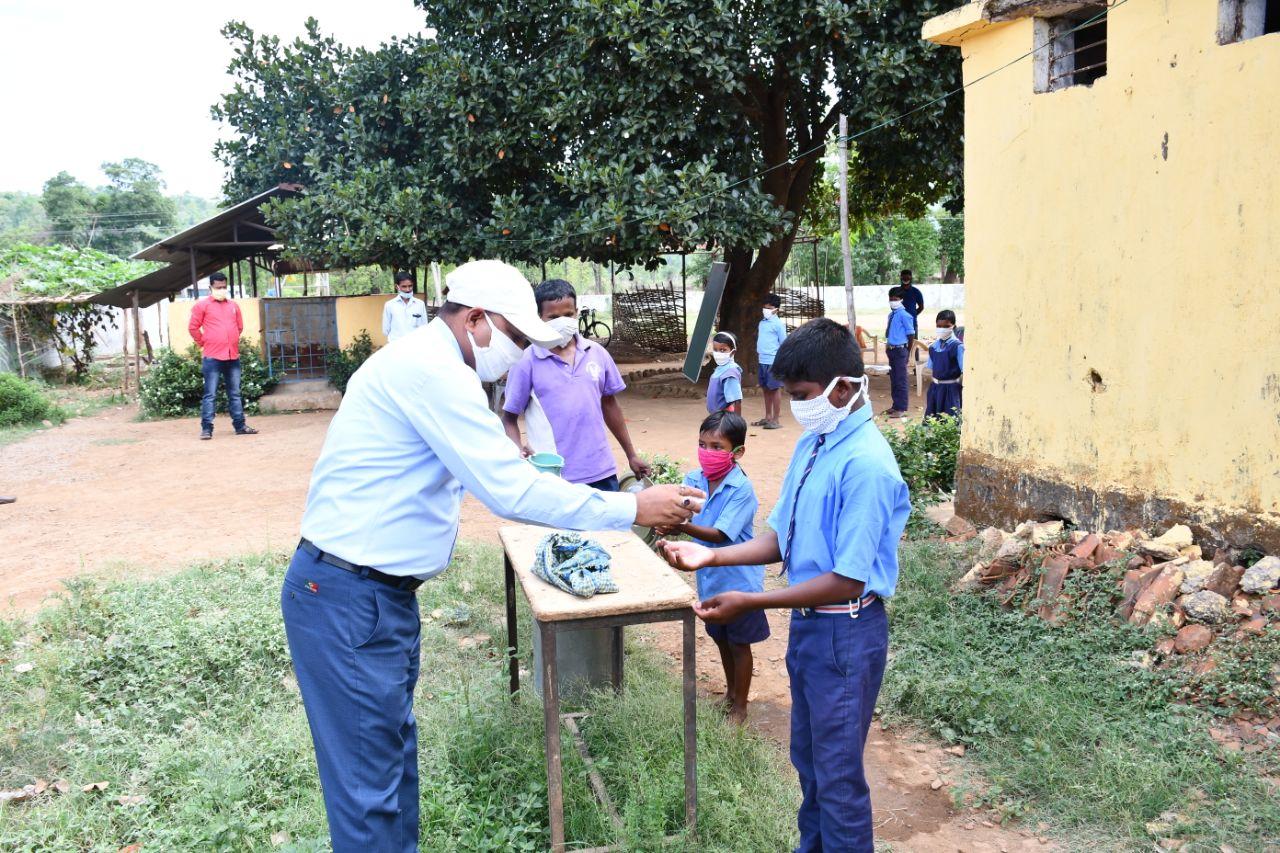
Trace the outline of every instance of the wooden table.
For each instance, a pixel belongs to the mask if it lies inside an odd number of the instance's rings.
[[[692,588],[631,531],[593,531],[582,534],[598,541],[612,556],[611,572],[620,592],[581,598],[563,591],[535,576],[532,571],[537,545],[552,529],[529,525],[501,527],[499,533],[504,549],[510,691],[514,701],[519,689],[515,585],[518,578],[541,637],[546,762],[552,851],[565,851],[561,746],[559,726],[561,721],[556,650],[557,632],[608,627],[611,631],[612,680],[615,691],[623,687],[623,627],[627,625],[676,620],[683,623],[683,706],[686,827],[691,834],[696,828],[695,617],[691,606],[698,600]],[[598,797],[607,798],[602,781],[591,779]],[[571,732],[577,726],[570,720]]]

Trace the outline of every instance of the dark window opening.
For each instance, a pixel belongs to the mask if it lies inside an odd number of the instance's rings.
[[[1036,92],[1046,92],[1077,85],[1090,85],[1107,74],[1107,19],[1105,6],[1092,6],[1074,13],[1037,21]]]

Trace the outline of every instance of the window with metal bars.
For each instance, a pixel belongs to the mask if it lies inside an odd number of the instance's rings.
[[[1089,85],[1107,74],[1107,21],[1105,5],[1089,6],[1068,14],[1036,20],[1035,91],[1047,92],[1078,85]]]
[[[1280,0],[1220,0],[1219,13],[1218,40],[1221,45],[1238,42],[1268,34],[1280,32]]]

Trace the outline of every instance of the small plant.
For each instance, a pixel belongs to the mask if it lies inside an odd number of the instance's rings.
[[[933,494],[953,491],[961,428],[960,418],[951,416],[941,416],[907,424],[904,430],[889,429],[885,434],[898,462],[902,475],[913,495]]]
[[[13,374],[0,373],[0,427],[8,427],[39,423],[45,420],[60,423],[66,418],[64,412],[48,398],[42,389],[37,383],[23,379]]]
[[[675,459],[665,454],[647,454],[641,453],[642,458],[651,466],[652,472],[649,479],[656,485],[665,484],[673,484],[678,485],[683,483],[686,464],[683,460]]]
[[[201,367],[202,361],[199,349],[193,344],[181,353],[171,350],[163,350],[149,371],[142,377],[139,396],[143,414],[150,418],[188,417],[199,413],[204,390],[204,382]],[[247,414],[255,414],[258,410],[257,401],[276,386],[277,381],[270,376],[256,346],[246,338],[240,340],[241,392]],[[215,402],[215,411],[227,412],[228,403],[225,384],[220,382]]]
[[[346,348],[329,353],[326,358],[326,371],[330,382],[340,393],[345,394],[349,380],[364,362],[371,356],[375,349],[371,338],[367,330],[362,330]]]

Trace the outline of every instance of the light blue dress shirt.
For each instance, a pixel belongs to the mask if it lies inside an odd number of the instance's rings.
[[[536,471],[520,454],[491,410],[477,375],[464,361],[455,337],[441,318],[376,351],[351,379],[314,468],[302,523],[302,535],[321,549],[350,562],[400,576],[431,577],[447,568],[458,533],[460,501],[464,487],[498,516],[573,530],[628,529],[636,517],[636,497],[625,493],[607,493]]]
[[[684,479],[684,485],[695,487],[709,495],[702,510],[691,519],[692,524],[715,528],[725,535],[728,541],[723,543],[713,543],[694,538],[697,542],[713,549],[742,543],[754,539],[754,518],[759,504],[750,481],[739,466],[735,465],[712,494],[706,475],[700,470],[688,473]],[[705,600],[726,591],[763,592],[764,570],[763,565],[747,566],[734,565],[705,568],[696,572],[697,588],[700,599]]]
[[[865,592],[888,598],[894,593],[899,572],[898,546],[910,513],[909,493],[889,444],[872,420],[872,409],[865,404],[849,414],[828,436],[818,452],[811,472],[798,496],[797,488],[819,436],[806,431],[797,444],[783,482],[780,497],[767,522],[778,535],[781,554],[788,554],[787,532],[793,515],[797,518],[787,571],[790,584],[799,584],[831,571],[865,583]]]
[[[389,342],[397,340],[415,329],[428,324],[427,309],[424,302],[416,297],[406,301],[396,296],[384,305],[383,318],[383,332]]]
[[[914,320],[908,311],[904,308],[891,310],[888,325],[886,338],[887,344],[894,346],[901,346],[907,343],[909,337],[916,334]]]
[[[757,340],[757,352],[759,364],[772,364],[780,346],[786,338],[786,327],[782,320],[776,316],[769,318],[762,318],[759,325]]]

